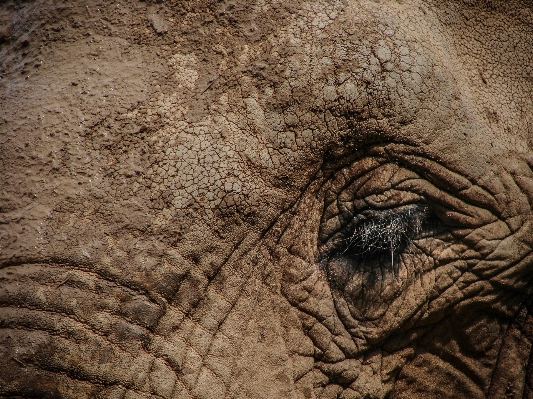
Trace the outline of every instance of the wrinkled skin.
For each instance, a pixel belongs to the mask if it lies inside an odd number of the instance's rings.
[[[63,1],[2,2],[0,109],[1,136],[0,315],[0,397],[47,398],[474,398],[533,397],[532,349],[533,197],[533,9],[525,2],[357,1],[261,2],[67,2]],[[363,255],[339,245],[353,234],[356,217],[398,212],[410,203],[422,210],[423,228],[395,252]]]

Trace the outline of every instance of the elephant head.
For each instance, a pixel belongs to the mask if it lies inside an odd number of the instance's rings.
[[[0,397],[35,398],[472,398],[533,397],[532,351],[533,195],[533,10],[529,2],[313,0],[291,1],[72,2],[38,0],[0,4],[1,111],[0,342]]]

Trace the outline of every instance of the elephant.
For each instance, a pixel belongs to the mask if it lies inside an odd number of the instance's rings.
[[[533,398],[533,210],[533,6],[530,1],[430,0],[206,0],[105,2],[101,1],[7,0],[0,4],[1,120],[0,285],[0,398]]]

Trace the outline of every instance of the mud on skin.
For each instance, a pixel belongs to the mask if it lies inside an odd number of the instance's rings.
[[[339,1],[295,2],[206,1],[105,3],[40,0],[23,2],[5,1],[0,6],[0,165],[0,397],[39,398],[487,398],[532,397],[531,344],[533,153],[532,73],[533,11],[529,2]]]

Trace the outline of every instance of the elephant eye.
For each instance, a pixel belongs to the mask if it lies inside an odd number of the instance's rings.
[[[395,209],[391,209],[380,211],[367,211],[357,216],[353,224],[353,231],[350,236],[342,239],[345,248],[343,252],[353,255],[360,256],[370,256],[388,254],[393,257],[395,253],[400,252],[422,233],[423,227],[429,216],[429,208],[419,205],[408,205]]]
[[[354,216],[348,224],[330,238],[324,248],[326,257],[346,257],[361,260],[378,259],[382,262],[388,258],[391,265],[394,265],[395,260],[414,240],[422,238],[433,232],[435,225],[435,218],[432,211],[428,206],[420,204],[410,204],[390,209],[380,210],[365,210]]]

